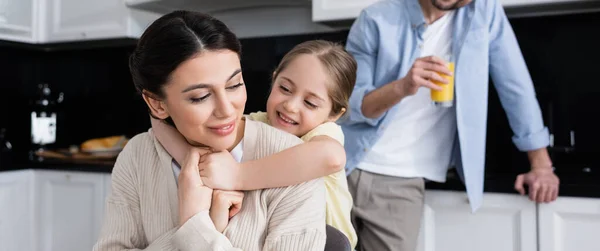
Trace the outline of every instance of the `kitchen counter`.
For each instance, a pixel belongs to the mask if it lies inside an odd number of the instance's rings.
[[[558,174],[561,180],[559,196],[600,198],[600,177],[565,174]],[[0,172],[14,170],[30,169],[45,170],[57,170],[83,172],[106,173],[112,172],[113,165],[70,164],[57,162],[35,163],[23,163],[10,166],[0,166]],[[517,174],[512,174],[506,173],[504,174],[486,174],[486,179],[484,185],[484,192],[518,194],[514,189],[514,184]],[[449,170],[446,183],[426,182],[426,189],[432,190],[465,191],[465,187],[459,178],[455,170]]]
[[[30,162],[16,163],[8,166],[0,165],[0,172],[15,170],[33,169],[38,170],[50,170],[73,171],[82,172],[105,173],[111,173],[114,165],[98,165],[82,164],[66,163],[62,162],[48,161],[49,162],[38,163]]]
[[[560,180],[559,196],[580,197],[587,197],[600,198],[600,177],[590,175],[586,177],[582,177],[582,175],[564,174],[558,173]],[[484,192],[519,194],[514,188],[514,183],[518,174],[512,174],[506,173],[504,174],[486,174],[486,177],[484,185]],[[426,182],[426,189],[432,190],[466,191],[465,187],[461,181],[455,170],[450,170],[447,177],[446,183]]]

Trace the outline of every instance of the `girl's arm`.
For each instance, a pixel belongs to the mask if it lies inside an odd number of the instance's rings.
[[[152,130],[155,136],[168,153],[174,158],[177,163],[183,164],[186,157],[186,153],[190,151],[191,147],[187,142],[185,138],[173,127],[160,120],[151,117]]]
[[[343,169],[346,162],[346,157],[344,148],[339,142],[328,136],[320,135],[311,138],[308,142],[295,146],[261,159],[244,162],[241,163],[240,170],[242,179],[239,183],[239,190],[251,190],[280,187],[293,185],[308,181],[335,173]]]

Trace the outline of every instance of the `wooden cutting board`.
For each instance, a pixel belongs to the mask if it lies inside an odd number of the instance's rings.
[[[59,160],[66,163],[89,164],[114,165],[118,153],[114,153],[102,155],[98,155],[85,153],[81,152],[70,152],[69,149],[58,149],[54,150],[47,150],[37,151],[36,154],[37,156],[48,159]]]

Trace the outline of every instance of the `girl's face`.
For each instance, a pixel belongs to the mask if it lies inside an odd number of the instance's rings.
[[[271,125],[275,127],[300,137],[307,133],[311,130],[323,123],[337,120],[338,116],[331,116],[332,102],[328,94],[328,85],[331,84],[331,79],[318,59],[314,55],[303,54],[292,60],[283,71],[279,72],[273,84],[270,95],[267,102],[267,114],[270,121]]]
[[[246,100],[246,92],[241,70],[240,61],[237,53],[227,50],[205,51],[194,57],[180,64],[172,74],[170,79],[163,89],[166,99],[159,101],[145,98],[155,115],[162,119],[170,116],[174,122],[178,130],[187,140],[191,145],[211,147],[216,150],[232,149],[243,138],[243,129],[241,123]]]

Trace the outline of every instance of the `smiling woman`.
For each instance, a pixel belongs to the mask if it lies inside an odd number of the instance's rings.
[[[166,98],[155,98],[158,96],[143,90],[143,96],[153,115],[160,119],[170,118],[173,124],[192,146],[210,146],[218,150],[230,150],[239,143],[242,137],[243,130],[240,126],[246,100],[246,93],[241,72],[239,56],[235,51],[219,49],[214,51],[204,51],[183,62],[173,73],[168,83],[162,90]]]
[[[238,39],[222,22],[204,14],[184,11],[176,11],[159,18],[145,31],[130,59],[130,68],[135,85],[147,104],[151,116],[173,126],[186,141],[193,146],[179,166],[156,138],[152,130],[133,137],[119,156],[112,173],[112,190],[107,199],[104,223],[95,250],[323,250],[325,245],[325,189],[322,179],[316,179],[293,186],[249,191],[244,193],[213,191],[202,183],[198,167],[200,156],[207,151],[197,147],[210,148],[217,151],[228,150],[239,160],[252,160],[265,157],[301,143],[297,137],[264,124],[243,119],[243,110],[246,100],[246,92],[240,65],[240,45]]]

